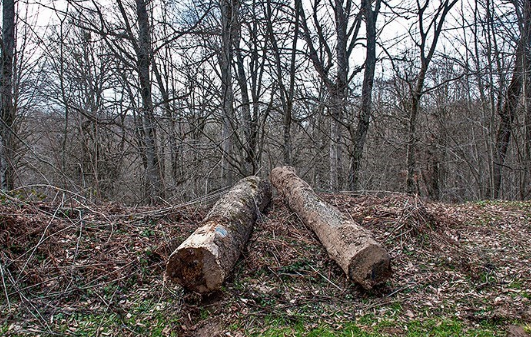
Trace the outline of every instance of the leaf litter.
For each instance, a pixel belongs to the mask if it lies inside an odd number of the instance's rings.
[[[321,194],[322,198],[371,231],[391,254],[394,274],[385,285],[368,292],[348,281],[342,271],[327,255],[315,236],[279,198],[275,198],[268,212],[260,218],[240,259],[221,292],[206,296],[186,292],[163,279],[166,257],[197,227],[209,208],[203,204],[160,208],[148,207],[128,207],[116,204],[88,205],[71,200],[58,203],[26,202],[10,198],[0,205],[0,259],[1,269],[0,326],[7,335],[45,335],[55,333],[74,335],[91,330],[97,335],[153,335],[156,328],[161,335],[198,336],[261,334],[276,320],[303,324],[308,330],[324,325],[339,329],[347,322],[354,322],[370,332],[375,321],[386,319],[397,323],[380,331],[386,335],[404,334],[404,324],[413,320],[454,318],[471,328],[485,322],[494,322],[504,326],[515,321],[531,323],[531,273],[531,202],[480,202],[460,204],[437,203],[402,194],[374,195]],[[359,319],[366,316],[374,317],[371,324]]]

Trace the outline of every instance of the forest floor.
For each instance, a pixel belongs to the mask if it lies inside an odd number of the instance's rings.
[[[257,222],[250,240],[232,275],[219,293],[206,296],[185,292],[178,286],[164,281],[163,273],[169,252],[196,229],[209,206],[201,203],[162,208],[132,208],[115,204],[89,205],[65,199],[51,203],[3,196],[0,205],[0,335],[15,336],[39,335],[106,336],[470,336],[524,336],[531,331],[531,202],[484,201],[459,204],[434,203],[405,195],[361,196],[321,194],[323,198],[369,229],[391,254],[394,275],[385,285],[368,292],[348,281],[342,271],[328,256],[314,235],[277,197],[267,213]]]

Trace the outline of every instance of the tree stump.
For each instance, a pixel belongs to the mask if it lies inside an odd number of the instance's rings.
[[[269,183],[255,176],[251,176],[241,180],[218,200],[202,222],[202,226],[186,239],[170,256],[166,268],[166,274],[169,279],[180,284],[186,289],[204,293],[212,292],[220,289],[223,282],[230,272],[237,261],[243,248],[248,240],[253,226],[261,211],[265,210],[271,199],[271,188]]]
[[[320,199],[309,185],[303,180],[298,177],[292,167],[278,167],[272,170],[270,177],[272,183],[283,196],[289,206],[317,236],[333,260],[337,262],[350,279],[361,285],[364,289],[369,289],[386,281],[391,275],[390,257],[386,250],[377,242],[373,238],[370,232],[343,214],[336,208]]]

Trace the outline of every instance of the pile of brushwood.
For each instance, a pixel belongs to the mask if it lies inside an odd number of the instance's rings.
[[[529,332],[531,321],[531,202],[480,201],[461,204],[436,203],[403,194],[385,193],[362,195],[318,193],[320,199],[333,206],[372,234],[375,240],[383,245],[391,258],[393,275],[382,284],[369,290],[351,280],[320,242],[316,235],[285,202],[285,197],[273,196],[267,213],[259,215],[242,254],[218,291],[205,294],[185,290],[164,276],[170,254],[200,226],[220,194],[183,205],[163,207],[128,207],[114,203],[97,205],[66,191],[58,191],[53,202],[39,201],[30,194],[23,196],[2,195],[0,205],[0,335],[15,336],[23,335],[124,336],[245,336],[354,335],[371,336],[404,335],[420,336],[441,330],[440,335],[500,336]]]

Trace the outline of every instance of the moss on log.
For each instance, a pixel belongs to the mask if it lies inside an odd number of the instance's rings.
[[[166,268],[166,274],[169,279],[180,284],[186,289],[204,293],[215,291],[220,289],[223,282],[230,272],[237,261],[243,248],[248,240],[253,226],[261,211],[265,210],[271,199],[271,188],[269,183],[255,176],[251,176],[241,180],[216,202],[203,221],[201,226],[180,245],[170,256]]]
[[[336,208],[320,199],[309,185],[297,176],[293,168],[289,167],[278,167],[272,170],[270,177],[272,183],[283,196],[292,210],[297,213],[304,223],[316,234],[331,258],[337,262],[350,279],[360,284],[363,288],[368,289],[386,281],[392,274],[389,255],[382,245],[375,241],[370,232],[343,214]]]

